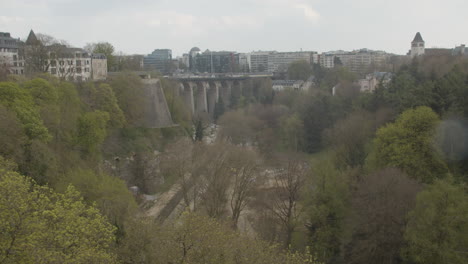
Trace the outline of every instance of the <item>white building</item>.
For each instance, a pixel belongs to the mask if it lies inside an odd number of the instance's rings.
[[[40,63],[40,70],[48,73],[59,78],[71,81],[105,80],[107,76],[107,60],[104,54],[91,54],[79,48],[72,48],[59,44],[53,44],[46,46],[40,46],[45,48],[41,50],[41,55],[47,56]],[[0,33],[0,60],[3,61],[4,66],[9,68],[11,74],[24,75],[28,69],[27,60],[22,55],[33,57],[40,55],[35,53],[34,45],[43,45],[37,38],[32,30],[31,30],[25,44],[18,39],[11,38],[10,33]]]
[[[335,55],[331,54],[322,53],[319,57],[319,63],[321,67],[326,68],[333,68],[334,66]]]
[[[365,49],[361,49],[350,52],[342,51],[335,51],[331,52],[323,53],[319,56],[319,63],[322,67],[327,68],[331,68],[336,67],[338,63],[343,66],[349,69],[350,71],[358,73],[367,72],[370,70],[375,70],[385,66],[387,63],[391,55],[383,51],[376,51]]]
[[[300,80],[273,80],[272,83],[272,89],[275,91],[280,91],[290,88],[288,89],[298,90],[302,90],[302,86],[304,85],[304,81]]]
[[[425,43],[421,35],[418,31],[411,43],[411,46],[410,55],[412,58],[418,56],[424,55],[425,51]]]
[[[12,74],[17,74],[19,75],[24,74],[24,62],[23,58],[19,55],[19,48],[21,44],[20,40],[11,37],[10,33],[4,32],[0,32],[0,67],[1,67],[8,71]]]
[[[386,84],[391,81],[392,75],[393,74],[386,72],[373,72],[375,73],[367,74],[365,78],[363,79],[358,80],[357,83],[359,85],[361,93],[362,92],[373,92],[381,83]]]
[[[269,54],[268,59],[268,72],[286,72],[290,64],[297,61],[305,61],[309,63],[310,65],[313,52],[273,52]]]
[[[268,51],[259,51],[257,52],[252,52],[250,55],[251,65],[251,69],[250,67],[251,72],[265,72],[268,70],[268,66],[269,56],[272,52]]]

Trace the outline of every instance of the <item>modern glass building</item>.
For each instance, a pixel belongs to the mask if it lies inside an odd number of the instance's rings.
[[[172,50],[168,49],[155,49],[152,53],[144,57],[143,62],[145,70],[156,70],[162,73],[170,73],[172,68]]]

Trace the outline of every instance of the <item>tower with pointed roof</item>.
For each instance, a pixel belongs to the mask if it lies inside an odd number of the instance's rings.
[[[424,55],[425,51],[425,43],[421,36],[420,32],[417,32],[412,42],[411,43],[411,50],[410,54],[412,58],[417,56]]]

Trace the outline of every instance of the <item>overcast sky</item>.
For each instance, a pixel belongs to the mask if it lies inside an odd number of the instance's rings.
[[[420,31],[426,43],[426,47],[444,47],[451,48],[462,43],[468,43],[468,0],[282,0],[131,0],[0,0],[0,32],[9,32],[15,37],[25,39],[31,28],[37,33],[45,33],[64,40],[77,47],[83,47],[86,43],[104,41],[112,43],[118,51],[122,51],[127,54],[146,54],[157,48],[168,48],[173,50],[173,55],[180,55],[189,51],[192,47],[197,46],[202,50],[229,50],[243,52],[258,50],[296,51],[301,49],[321,52],[332,50],[350,50],[362,48],[375,49],[405,55],[416,32]]]

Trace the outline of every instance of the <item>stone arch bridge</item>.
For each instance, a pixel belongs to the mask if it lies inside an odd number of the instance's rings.
[[[232,98],[240,98],[247,89],[251,89],[251,86],[245,85],[247,81],[256,78],[271,78],[272,76],[268,74],[264,74],[232,75],[195,75],[170,77],[166,77],[177,82],[177,86],[175,94],[181,97],[187,108],[194,115],[205,113],[212,117],[214,113],[215,106],[221,99],[225,105],[230,106]],[[164,92],[158,79],[152,79],[145,73],[140,74],[143,79],[147,99],[146,116],[146,126],[154,128],[159,127],[166,127],[174,125],[168,107]]]

